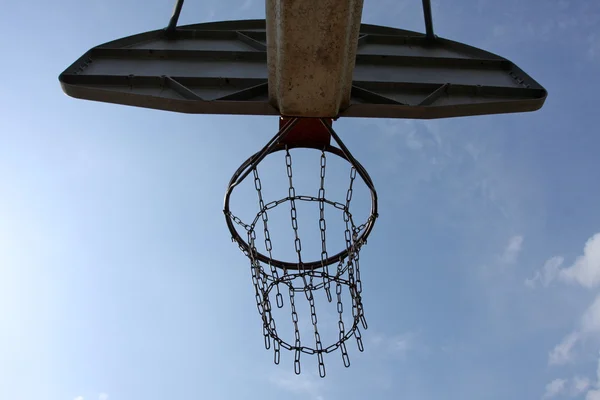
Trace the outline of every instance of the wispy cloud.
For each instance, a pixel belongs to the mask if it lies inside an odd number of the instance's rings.
[[[545,399],[553,398],[554,397],[567,395],[571,397],[577,397],[586,392],[590,388],[592,383],[590,378],[576,376],[571,379],[566,379],[558,378],[553,380],[546,385],[543,397]]]
[[[538,3],[534,2],[525,3],[514,0],[512,4],[521,6],[518,11],[511,11],[496,19],[490,30],[489,46],[497,48],[503,46],[513,48],[517,44],[531,44],[543,42],[553,42],[556,48],[571,47],[583,59],[600,60],[600,37],[596,34],[599,17],[595,1],[544,0],[544,7],[540,8]]]
[[[600,285],[600,232],[589,238],[584,247],[583,255],[579,256],[572,265],[561,269],[565,258],[559,256],[551,257],[545,264],[541,270],[537,271],[532,278],[525,280],[525,285],[532,288],[539,284],[546,287],[556,279],[560,280],[564,282],[578,284],[587,288],[592,288]]]
[[[600,357],[599,357],[597,369],[596,374],[596,381],[592,388],[587,392],[585,399],[588,400],[600,400]]]
[[[600,331],[600,293],[586,310],[582,316],[580,323],[579,328],[568,335],[549,353],[548,363],[551,365],[558,365],[567,363],[573,361],[573,350],[575,345],[584,337],[591,335],[597,335]]]
[[[84,400],[84,397],[82,396],[78,396],[73,399],[74,400]]]
[[[531,288],[535,288],[539,284],[545,287],[549,286],[551,282],[555,280],[558,275],[560,268],[564,261],[564,257],[557,256],[551,258],[547,260],[541,270],[535,272],[533,277],[525,280],[525,285]]]
[[[594,389],[596,390],[590,390],[587,394],[585,399],[588,400],[600,400],[600,390],[598,389]]]
[[[589,389],[591,385],[591,382],[589,378],[585,377],[579,377],[577,376],[573,378],[570,392],[571,396],[577,397]]]
[[[286,372],[280,372],[269,377],[270,383],[288,392],[301,395],[305,398],[310,398],[314,400],[323,400],[323,380],[312,373],[302,373],[301,376]]]
[[[600,284],[600,232],[589,239],[586,243],[584,249],[584,254],[578,258],[573,265],[560,271],[560,278],[567,282],[574,282],[588,288],[592,288]]]
[[[507,246],[502,256],[502,262],[510,264],[515,262],[518,256],[521,251],[523,243],[523,236],[517,235],[510,238]]]
[[[393,335],[381,334],[381,333],[372,335],[370,341],[374,352],[389,355],[396,357],[404,357],[410,352],[424,347],[418,343],[418,335],[412,331],[400,334]],[[381,353],[382,349],[384,353]]]
[[[599,294],[585,312],[582,318],[581,328],[582,332],[587,333],[593,333],[600,332],[600,294]]]
[[[371,120],[359,123],[366,129],[376,129],[382,133],[370,143],[371,151],[377,152],[374,170],[390,179],[401,182],[402,188],[394,192],[394,205],[403,210],[414,208],[418,211],[416,203],[428,210],[426,218],[449,229],[456,228],[467,234],[486,230],[490,235],[478,236],[483,241],[505,240],[506,235],[515,232],[531,214],[524,215],[525,205],[530,201],[537,200],[536,183],[526,174],[520,173],[517,179],[510,171],[513,167],[498,150],[501,135],[476,135],[480,122],[475,120],[471,132],[466,132],[457,124],[444,124],[437,121],[412,121]],[[489,229],[490,224],[497,223],[500,217],[503,223],[494,230]],[[430,196],[433,191],[437,196]]]
[[[98,396],[98,400],[108,400],[109,397],[108,394],[104,393],[100,393]]]
[[[554,379],[554,380],[547,384],[545,388],[545,392],[543,396],[543,398],[551,398],[559,395],[565,392],[566,388],[567,381],[564,379]]]
[[[573,360],[573,348],[579,339],[579,335],[578,332],[573,332],[568,335],[557,345],[554,348],[549,354],[548,363],[551,365],[558,365],[567,363]]]
[[[392,339],[390,345],[391,350],[396,353],[405,354],[413,347],[412,337],[408,335],[402,335]]]
[[[600,59],[600,35],[595,33],[594,34],[590,34],[588,37],[588,57],[593,60]]]
[[[243,11],[248,10],[252,7],[253,1],[254,0],[245,0],[244,2],[239,9]]]

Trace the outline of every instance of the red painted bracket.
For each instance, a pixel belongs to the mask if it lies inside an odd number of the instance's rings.
[[[292,147],[309,147],[324,148],[330,144],[331,136],[330,134],[323,124],[322,120],[331,127],[333,120],[332,118],[299,118],[298,122],[286,136],[282,143]],[[280,117],[279,122],[279,129],[281,129],[293,118],[289,117]]]

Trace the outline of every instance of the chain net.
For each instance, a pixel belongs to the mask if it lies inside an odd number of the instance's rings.
[[[343,363],[347,368],[350,364],[346,342],[353,336],[360,352],[364,351],[361,330],[367,327],[361,295],[362,287],[359,264],[359,251],[366,242],[365,228],[374,221],[376,215],[373,211],[366,222],[357,226],[350,211],[357,171],[353,164],[350,170],[350,182],[344,202],[335,202],[326,198],[325,179],[327,160],[326,151],[321,151],[320,162],[320,184],[317,197],[297,195],[294,187],[292,161],[289,149],[285,148],[285,163],[289,185],[287,197],[266,203],[263,197],[261,182],[256,164],[251,168],[258,200],[259,211],[253,221],[247,224],[227,210],[226,215],[246,232],[246,245],[240,244],[240,248],[249,259],[257,309],[262,319],[265,349],[273,348],[275,365],[280,363],[282,348],[294,352],[294,370],[297,375],[301,373],[300,354],[316,355],[320,377],[325,377],[324,355],[340,349]],[[302,241],[299,234],[297,202],[317,202],[319,208],[320,262],[306,263],[302,257]],[[289,206],[291,224],[294,236],[295,258],[293,262],[282,262],[275,260],[272,253],[273,249],[269,227],[269,211],[275,208]],[[337,340],[332,343],[322,343],[314,292],[319,290],[323,290],[329,303],[335,302],[337,313]],[[327,229],[325,211],[326,203],[342,212],[345,227],[344,232],[345,249],[337,257],[330,257],[327,246]],[[278,332],[273,312],[275,307],[282,308],[286,301],[290,309],[294,335],[293,340],[285,341]],[[298,308],[300,302],[305,302],[310,314],[312,337],[301,337],[300,322]],[[344,323],[344,316],[343,291],[351,298],[351,322],[348,314]],[[264,232],[264,243],[257,243],[257,230]],[[256,248],[263,246],[266,252],[262,253]]]

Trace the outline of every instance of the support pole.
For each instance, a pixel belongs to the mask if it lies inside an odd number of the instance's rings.
[[[304,0],[300,1],[280,0],[266,0],[266,23],[269,102],[279,110],[280,114],[287,117],[310,117],[335,118],[343,110],[349,106],[363,4],[363,0]]]
[[[432,13],[430,0],[422,0],[424,17],[426,30],[426,35],[427,39],[435,39],[435,36],[433,26]]]
[[[170,32],[175,30],[177,25],[184,1],[185,0],[177,0],[170,20],[166,30]]]

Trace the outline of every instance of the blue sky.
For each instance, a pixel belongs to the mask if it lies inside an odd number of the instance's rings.
[[[157,400],[178,398],[247,399],[439,399],[600,399],[600,184],[600,141],[595,113],[600,84],[600,2],[580,0],[432,2],[437,35],[480,47],[511,59],[550,91],[544,108],[535,113],[428,121],[342,119],[334,128],[373,177],[380,196],[380,218],[360,260],[369,329],[363,333],[365,353],[349,345],[352,366],[346,370],[338,357],[327,358],[328,378],[319,379],[313,360],[306,360],[303,375],[294,376],[291,356],[284,353],[281,366],[272,365],[272,354],[264,350],[247,261],[231,242],[221,211],[226,183],[239,164],[276,132],[276,117],[193,116],[74,100],[62,93],[56,76],[87,49],[115,38],[166,26],[174,2],[121,0],[6,2],[0,15],[3,88],[0,130],[0,399],[14,400]],[[264,4],[258,0],[186,1],[180,23],[264,17]],[[423,31],[420,1],[365,0],[363,22]]]

